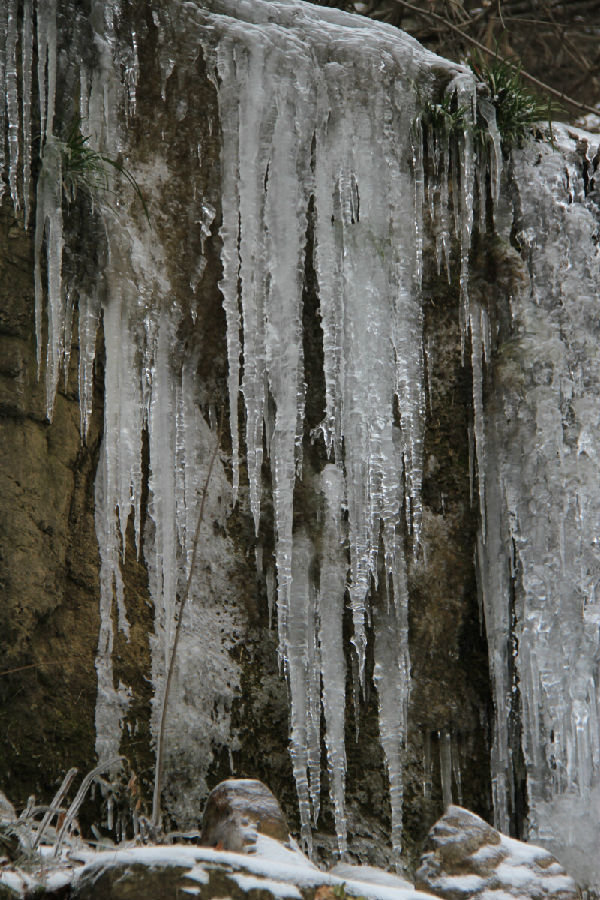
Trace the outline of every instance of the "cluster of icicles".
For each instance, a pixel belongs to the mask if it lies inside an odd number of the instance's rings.
[[[356,692],[364,685],[367,632],[374,629],[374,680],[378,695],[381,740],[389,775],[393,847],[400,852],[409,674],[405,546],[419,547],[425,394],[421,289],[424,234],[433,234],[438,264],[450,269],[450,244],[459,246],[462,326],[472,350],[477,459],[483,455],[482,356],[489,348],[486,311],[468,300],[468,261],[475,208],[485,228],[486,178],[498,197],[500,152],[492,111],[484,106],[491,140],[476,154],[472,136],[477,100],[473,77],[448,63],[448,92],[466,112],[463,134],[435,133],[421,120],[422,104],[414,85],[430,83],[430,55],[397,31],[330,11],[260,3],[224,5],[211,13],[186,5],[187,27],[198,26],[198,38],[217,73],[222,144],[222,292],[227,324],[234,502],[239,490],[238,394],[243,395],[250,509],[258,532],[261,516],[261,468],[266,451],[273,475],[279,650],[291,696],[291,751],[305,845],[319,816],[321,702],[339,849],[346,849],[344,714],[347,664],[341,625],[347,601],[352,611]],[[103,756],[118,750],[118,726],[127,704],[126,692],[113,688],[111,610],[116,597],[120,626],[127,633],[120,562],[128,517],[133,511],[139,547],[142,431],[148,428],[150,461],[150,515],[154,523],[154,540],[145,549],[163,656],[153,674],[160,679],[172,640],[173,600],[189,559],[205,436],[192,397],[195,359],[184,360],[175,372],[170,352],[180,312],[171,308],[152,309],[152,282],[162,275],[145,272],[136,283],[122,279],[124,230],[109,242],[107,294],[103,309],[106,350],[104,450],[97,482],[97,531],[101,551],[102,625],[99,654],[98,751]],[[36,21],[43,164],[36,201],[36,323],[39,355],[42,347],[41,254],[45,238],[47,257],[47,398],[51,419],[60,370],[68,367],[74,292],[79,306],[81,429],[84,438],[91,410],[94,346],[102,306],[97,292],[72,291],[61,282],[63,208],[60,143],[54,136],[57,37],[55,0],[23,1],[22,27],[17,38],[17,0],[8,0],[0,19],[0,95],[8,99],[0,121],[0,153],[8,142],[8,180],[14,206],[30,216],[32,22]],[[308,212],[314,198],[314,261],[320,304],[326,408],[320,432],[329,455],[315,487],[321,498],[320,540],[293,523],[294,485],[301,473],[305,391],[302,317]],[[102,3],[95,69],[81,68],[81,111],[94,145],[109,153],[119,149],[119,116],[134,106],[137,71],[129,52],[124,85],[117,45],[109,32],[116,4]],[[22,48],[22,104],[17,104],[16,44]],[[380,602],[370,600],[381,581]],[[482,512],[484,484],[479,465]]]

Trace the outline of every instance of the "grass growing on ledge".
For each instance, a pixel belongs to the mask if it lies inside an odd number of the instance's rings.
[[[142,206],[146,219],[150,221],[148,209],[140,187],[131,172],[117,160],[105,155],[89,146],[90,135],[84,136],[81,129],[81,119],[77,116],[72,122],[65,140],[55,140],[62,158],[62,179],[64,191],[69,203],[75,199],[79,191],[85,192],[93,199],[101,193],[110,192],[110,182],[109,173],[111,169],[126,180],[137,196]]]
[[[450,135],[454,135],[465,130],[467,107],[459,106],[455,95],[445,94],[438,103],[428,100],[423,103],[422,122],[429,126],[435,131],[445,131]]]
[[[552,118],[561,108],[549,98],[543,99],[526,88],[517,65],[510,61],[496,58],[485,60],[478,55],[471,55],[470,67],[478,83],[486,86],[490,100],[495,110],[497,127],[501,137],[503,150],[506,154],[514,147],[521,147],[525,139],[530,136],[539,123],[547,122],[549,138],[552,142]],[[476,123],[469,122],[467,106],[459,106],[456,94],[446,94],[437,102],[427,98],[422,104],[421,122],[436,132],[445,132],[450,138],[457,137],[468,129],[472,132],[476,145],[483,145],[487,131],[487,123],[478,114]]]
[[[520,147],[538,122],[547,121],[551,139],[552,137],[552,116],[559,108],[549,99],[543,99],[528,90],[524,85],[519,66],[507,60],[495,58],[484,61],[478,54],[471,57],[470,66],[478,81],[488,87],[490,99],[496,110],[496,121],[502,140],[503,150],[508,151],[514,147]]]

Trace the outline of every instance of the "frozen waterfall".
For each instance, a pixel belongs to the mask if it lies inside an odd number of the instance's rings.
[[[237,622],[234,604],[222,599],[218,568],[232,547],[219,532],[237,502],[253,520],[259,576],[273,577],[259,540],[266,506],[273,506],[278,652],[290,693],[290,748],[304,843],[309,848],[321,805],[321,718],[339,851],[347,849],[345,722],[347,662],[352,660],[356,692],[365,691],[369,650],[378,702],[380,739],[389,777],[392,846],[400,855],[410,683],[408,567],[420,552],[425,415],[422,280],[425,262],[457,280],[464,356],[473,376],[473,437],[479,513],[478,572],[493,681],[495,724],[491,761],[496,823],[506,830],[515,803],[509,717],[518,717],[526,771],[531,834],[560,851],[600,835],[600,738],[598,718],[598,543],[600,539],[597,301],[600,288],[597,205],[588,196],[593,157],[562,129],[560,146],[518,150],[505,175],[493,109],[468,70],[440,59],[394,28],[294,0],[212,0],[207,4],[177,1],[151,10],[162,99],[184,121],[186,77],[203,61],[219,111],[192,139],[197,165],[187,173],[185,215],[197,237],[197,256],[186,260],[190,296],[178,304],[169,263],[174,250],[152,224],[170,215],[171,158],[165,145],[134,144],[129,127],[138,114],[144,75],[139,36],[118,0],[93,0],[89,18],[67,0],[9,0],[0,11],[0,183],[27,224],[35,205],[35,319],[39,370],[46,378],[47,416],[51,420],[61,375],[68,367],[75,313],[78,321],[81,434],[85,441],[91,417],[96,337],[101,322],[105,348],[103,444],[96,485],[96,528],[100,548],[101,620],[98,653],[97,754],[104,759],[118,752],[130,697],[127,686],[115,683],[112,653],[117,636],[130,636],[122,576],[130,526],[134,548],[144,556],[154,608],[151,673],[156,696],[161,692],[176,625],[177,599],[191,567],[198,501],[216,434],[217,400],[199,384],[197,331],[202,319],[202,284],[211,242],[220,247],[220,288],[226,326],[227,386],[231,459],[217,462],[209,503],[212,526],[202,560],[212,600],[197,578],[186,614],[174,721],[192,723],[182,740],[191,745],[203,792],[215,734],[226,744],[227,728],[211,714],[211,688],[236,680],[238,665],[203,617],[204,603],[221,603],[224,617]],[[69,238],[63,183],[69,175],[68,117],[78,117],[90,148],[113,160],[123,160],[147,199],[151,220],[147,224],[134,194],[122,191],[116,167],[104,174],[109,191],[91,191],[88,214],[102,240],[92,277],[63,265]],[[468,280],[473,233],[482,237],[493,217],[501,239],[516,241],[529,274],[504,299],[519,347],[503,357],[488,307]],[[304,410],[310,379],[302,339],[307,264],[316,276],[324,390],[322,422],[307,436]],[[424,110],[446,92],[466,111],[464,132],[434,131]],[[316,494],[318,529],[299,521],[295,493],[302,482]],[[440,749],[444,800],[452,798],[452,735],[445,731]],[[218,192],[210,194],[202,168],[209,139],[218,144]],[[59,55],[57,23],[66,17],[72,24],[70,52]],[[320,471],[308,473],[305,456],[309,442],[320,449]],[[477,115],[488,124],[484,146],[474,147],[472,127]],[[32,146],[41,134],[35,204],[32,195]],[[343,616],[347,607],[352,621],[351,648],[344,647]],[[32,84],[39,99],[39,126],[32,123]],[[265,502],[267,462],[272,476],[272,496]],[[598,883],[593,859],[586,877]]]

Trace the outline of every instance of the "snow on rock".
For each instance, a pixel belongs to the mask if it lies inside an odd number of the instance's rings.
[[[396,874],[374,866],[362,865],[354,865],[347,863],[338,863],[330,869],[331,874],[341,878],[354,881],[363,881],[370,884],[381,885],[401,890],[413,890],[413,884],[409,881]]]
[[[322,872],[313,865],[301,852],[264,835],[259,835],[252,855],[180,845],[121,849],[103,853],[85,852],[78,855],[84,865],[75,875],[72,897],[76,900],[119,900],[125,895],[131,900],[146,900],[150,896],[159,896],[165,900],[179,898],[188,894],[205,900],[217,896],[226,896],[238,900],[251,897],[255,900],[270,900],[274,898],[289,898],[311,900],[316,897],[333,897],[343,889],[347,896],[363,897],[367,900],[430,900],[432,896],[418,891],[396,877],[393,884],[371,879],[361,881]],[[349,867],[356,871],[361,867]]]
[[[456,806],[450,806],[429,832],[425,852],[416,875],[416,886],[448,900],[467,900],[474,897],[483,900],[507,900],[517,898],[564,900],[576,900],[582,896],[574,881],[547,850],[506,837],[473,813]]]

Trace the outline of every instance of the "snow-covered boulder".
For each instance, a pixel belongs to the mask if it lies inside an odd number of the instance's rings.
[[[287,824],[276,798],[266,785],[256,779],[229,779],[217,785],[210,794],[207,800],[203,815],[202,844],[224,850],[241,851],[255,843],[257,833],[265,834],[284,843],[289,839]]]
[[[258,834],[254,852],[244,854],[193,846],[167,846],[134,848],[87,854],[86,863],[76,875],[71,900],[146,900],[150,897],[159,897],[164,900],[187,897],[205,900],[216,897],[226,897],[236,900],[310,900],[340,896],[360,897],[366,900],[434,900],[431,896],[414,890],[410,885],[377,884],[372,881],[360,881],[320,871],[300,852],[264,835]]]
[[[515,898],[530,898],[534,900],[579,900],[580,892],[574,881],[547,850],[504,836],[475,814],[456,806],[449,806],[445,813],[432,828],[428,836],[427,848],[416,876],[416,888],[436,894],[446,900],[511,900]]]

